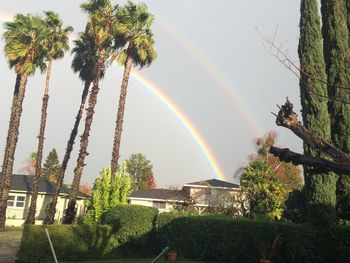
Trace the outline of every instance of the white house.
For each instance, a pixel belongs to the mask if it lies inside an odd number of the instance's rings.
[[[11,184],[7,205],[6,216],[6,226],[21,226],[24,222],[30,205],[32,189],[33,176],[29,175],[13,174]],[[55,190],[55,184],[42,177],[39,184],[39,189],[37,201],[36,220],[36,224],[41,224],[46,215],[45,212],[50,202],[52,196]],[[61,221],[64,211],[68,205],[70,189],[64,186],[62,186],[57,202],[55,220],[59,222]],[[85,210],[84,200],[85,200],[91,197],[79,191],[77,203],[77,215],[82,214]]]
[[[206,210],[210,205],[223,204],[229,201],[232,196],[240,192],[240,186],[226,181],[214,179],[207,180],[184,184],[181,190],[157,189],[144,189],[133,192],[129,198],[129,203],[147,206],[152,206],[158,208],[160,212],[167,212],[184,205],[191,205],[193,209],[194,209],[200,213]]]

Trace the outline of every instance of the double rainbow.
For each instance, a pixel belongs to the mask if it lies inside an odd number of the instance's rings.
[[[223,180],[226,180],[224,173],[220,165],[212,151],[201,134],[186,115],[176,104],[173,100],[166,95],[155,83],[148,79],[141,73],[135,70],[130,75],[136,80],[146,89],[152,94],[158,98],[181,123],[189,133],[204,155],[208,162],[216,178]],[[219,85],[223,91],[227,94],[236,109],[245,117],[245,121],[252,130],[256,136],[261,134],[261,133],[256,121],[247,107],[241,102],[243,101],[235,91],[231,87],[227,80],[222,75],[205,56],[198,51],[198,49],[193,46],[174,29],[161,19],[161,27],[183,48],[188,51],[191,56],[202,66]],[[13,15],[2,13],[0,13],[0,21],[10,21],[13,17]],[[75,39],[79,36],[72,34],[70,38]]]

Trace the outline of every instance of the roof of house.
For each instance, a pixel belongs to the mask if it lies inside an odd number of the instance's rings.
[[[19,191],[32,192],[32,184],[34,177],[35,176],[29,175],[17,174],[13,174],[11,182],[11,186],[10,190],[17,191],[15,190]],[[46,178],[42,177],[40,178],[39,187],[39,193],[43,193],[52,194],[54,193],[56,187],[55,183],[48,181]],[[71,190],[65,186],[63,184],[61,188],[60,194],[69,195]],[[90,196],[85,194],[79,191],[78,196],[80,198],[89,198]]]
[[[143,189],[135,191],[134,191],[129,198],[133,198],[152,199],[171,200],[184,201],[186,197],[186,193],[182,190],[178,190],[160,189]]]
[[[236,184],[220,180],[216,179],[208,179],[210,180],[199,181],[197,182],[187,183],[183,186],[202,186],[200,187],[206,186],[210,187],[227,188],[236,188],[236,189],[240,188],[240,186]]]

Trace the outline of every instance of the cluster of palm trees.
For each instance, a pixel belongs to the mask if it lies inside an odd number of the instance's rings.
[[[51,200],[44,223],[52,224],[54,220],[58,195],[62,186],[67,166],[73,147],[87,99],[88,103],[84,129],[81,137],[79,154],[75,168],[69,203],[64,215],[63,223],[68,224],[72,223],[76,214],[76,202],[85,159],[88,153],[89,136],[99,89],[100,80],[104,77],[106,70],[114,61],[118,61],[124,68],[119,101],[111,162],[111,168],[114,175],[117,170],[129,75],[133,66],[143,67],[148,66],[155,60],[156,54],[151,26],[154,18],[145,4],[135,4],[130,1],[123,6],[113,6],[109,0],[89,0],[81,5],[81,9],[88,15],[88,21],[84,32],[80,34],[80,38],[74,41],[72,68],[84,83],[79,109],[69,138],[59,174],[56,188]],[[49,96],[48,91],[52,61],[63,57],[68,48],[68,37],[73,28],[64,26],[58,14],[52,12],[45,12],[45,17],[17,14],[12,22],[5,23],[5,31],[4,35],[5,45],[4,51],[10,66],[17,74],[8,133],[0,183],[0,230],[5,228],[7,201],[11,182],[14,157],[19,131],[19,127],[25,90],[28,77],[34,74],[38,67],[42,71],[47,70],[47,74],[42,106],[36,167],[34,176],[32,197],[26,220],[27,224],[35,224],[36,201],[41,173],[41,164]]]

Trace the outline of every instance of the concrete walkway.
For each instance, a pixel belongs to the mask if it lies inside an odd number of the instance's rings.
[[[22,229],[8,229],[4,231],[0,231],[0,262],[3,263],[14,263],[16,259],[16,254],[19,248],[22,235]]]

